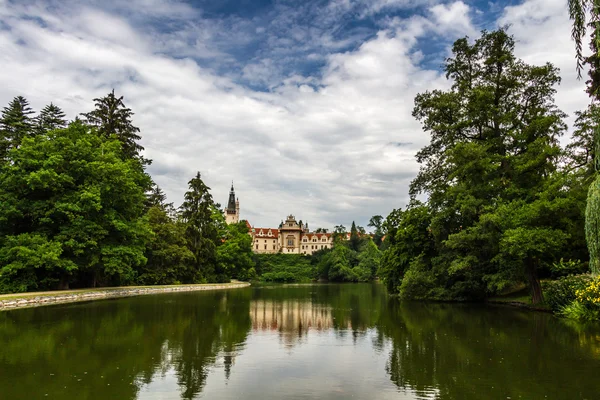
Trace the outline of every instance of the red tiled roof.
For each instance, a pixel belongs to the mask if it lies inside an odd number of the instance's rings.
[[[275,228],[253,228],[254,232],[253,232],[255,237],[262,238],[277,238],[279,234],[279,230]],[[272,234],[270,237],[268,234],[270,230]],[[262,231],[262,234],[259,233]]]

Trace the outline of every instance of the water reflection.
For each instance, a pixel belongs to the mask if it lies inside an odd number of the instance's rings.
[[[5,312],[0,313],[0,398],[15,399],[51,398],[62,399],[230,399],[320,398],[435,399],[593,399],[598,397],[597,373],[600,369],[600,328],[596,325],[584,326],[559,320],[547,314],[472,305],[404,303],[388,298],[381,285],[323,285],[269,286],[224,292],[186,293],[143,297]]]
[[[63,399],[136,399],[142,388],[161,376],[172,372],[182,399],[192,399],[202,390],[210,367],[220,352],[229,354],[225,373],[229,375],[238,346],[245,341],[250,325],[248,311],[249,293],[242,291],[150,296],[73,305],[9,311],[0,314],[0,397],[8,399],[56,398]]]

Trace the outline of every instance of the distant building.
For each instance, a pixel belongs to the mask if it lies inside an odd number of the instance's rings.
[[[239,199],[236,199],[234,188],[232,184],[229,196],[228,204],[225,210],[225,216],[227,224],[237,223],[239,222],[240,208],[239,203]]]
[[[319,250],[332,248],[333,244],[333,235],[330,233],[320,233],[310,232],[307,223],[297,222],[293,215],[289,215],[285,222],[281,222],[278,228],[262,228],[252,227],[248,221],[249,232],[253,239],[253,251],[257,253],[272,254],[276,253],[293,254],[312,254]],[[239,199],[236,198],[234,189],[232,184],[227,208],[225,210],[226,220],[228,224],[240,222],[240,210]]]

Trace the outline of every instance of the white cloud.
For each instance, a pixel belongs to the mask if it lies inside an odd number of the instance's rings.
[[[348,227],[353,218],[365,225],[371,215],[384,214],[406,203],[408,184],[418,169],[413,154],[429,140],[411,114],[415,94],[429,89],[449,86],[439,71],[427,70],[419,64],[423,55],[416,44],[434,34],[450,39],[474,32],[469,7],[460,1],[444,5],[432,5],[424,15],[395,20],[352,51],[339,52],[340,39],[318,36],[318,31],[295,31],[295,35],[308,41],[318,38],[328,53],[311,53],[311,58],[325,62],[320,74],[307,77],[296,74],[272,82],[281,72],[270,61],[270,56],[287,54],[281,38],[272,37],[274,53],[240,66],[241,76],[248,80],[274,83],[272,92],[254,91],[197,64],[191,57],[227,59],[227,55],[214,46],[224,25],[203,21],[197,12],[178,2],[162,0],[138,0],[127,2],[91,3],[84,7],[73,3],[48,7],[46,2],[12,3],[0,0],[0,16],[7,29],[0,28],[0,104],[7,104],[14,95],[25,95],[37,110],[53,100],[72,117],[92,108],[92,98],[104,95],[114,87],[136,114],[133,121],[141,128],[147,156],[155,160],[149,171],[169,195],[169,201],[180,203],[188,181],[200,169],[216,200],[224,204],[232,178],[241,203],[242,215],[256,225],[275,226],[291,212],[315,228],[342,223]],[[558,7],[559,0],[529,1],[520,6],[507,8],[500,23],[512,23],[519,54],[529,62],[553,61],[563,68],[565,79],[558,93],[559,104],[569,113],[585,104],[581,82],[574,81],[574,61],[565,9]],[[149,31],[139,18],[154,19],[159,16],[181,22],[181,30]],[[125,4],[140,6],[141,15],[129,15],[131,8]],[[234,32],[238,41],[248,40],[241,30]],[[263,34],[250,25],[244,29]],[[278,24],[283,27],[288,19],[282,17]],[[337,8],[347,3],[337,1]]]

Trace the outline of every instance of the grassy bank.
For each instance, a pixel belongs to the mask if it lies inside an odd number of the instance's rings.
[[[255,267],[259,280],[265,282],[309,282],[318,279],[318,272],[316,266],[312,265],[310,256],[286,254],[254,254]]]

